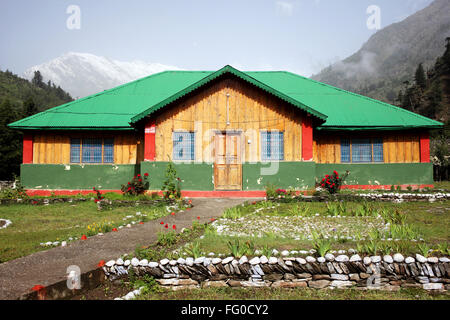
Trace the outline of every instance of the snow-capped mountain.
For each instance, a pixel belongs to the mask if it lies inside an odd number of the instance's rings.
[[[149,75],[167,70],[182,70],[178,67],[154,63],[150,63],[139,61],[124,62],[102,57],[87,53],[80,53],[70,52],[57,58],[45,63],[31,67],[24,72],[24,77],[28,79],[32,79],[34,75],[34,71],[39,70],[43,77],[45,82],[50,80],[68,92],[75,98],[81,98],[85,96],[106,90],[114,87]]]

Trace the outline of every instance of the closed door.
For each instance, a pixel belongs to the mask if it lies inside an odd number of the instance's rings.
[[[219,133],[215,135],[215,157],[214,172],[215,190],[242,190],[242,176],[241,153],[241,135],[238,133]]]

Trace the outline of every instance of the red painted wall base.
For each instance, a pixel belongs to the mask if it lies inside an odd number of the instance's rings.
[[[266,196],[265,191],[198,191],[190,191],[182,191],[182,196],[190,198],[260,198]],[[47,190],[29,189],[26,193],[30,196],[50,196],[53,194],[57,196],[77,195],[79,194],[86,195],[95,193],[91,190]],[[362,190],[390,190],[392,185],[344,185],[341,189]],[[430,188],[434,188],[434,185],[428,184],[421,184],[423,185],[400,185],[402,190],[407,190],[407,187],[410,186],[414,189]],[[123,193],[119,190],[101,190],[101,193],[106,193],[111,192],[121,194]],[[162,197],[163,191],[149,191],[149,193],[155,192]],[[302,193],[307,195],[308,191],[306,191],[296,193],[298,194]],[[309,194],[311,194],[310,190]]]

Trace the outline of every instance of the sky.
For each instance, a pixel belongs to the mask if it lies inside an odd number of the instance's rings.
[[[374,5],[379,8],[380,28],[401,20],[430,4],[432,0],[180,0],[154,1],[150,0],[0,0],[0,70],[8,69],[20,75],[29,67],[46,62],[68,52],[90,53],[122,61],[138,60],[175,66],[190,70],[216,70],[228,64],[245,71],[258,70],[286,70],[306,76],[316,73],[325,67],[356,52],[377,30],[368,28],[367,23],[374,11],[367,13],[368,7]],[[78,6],[80,12],[79,19],[73,19],[74,11],[66,12],[70,5]],[[68,19],[72,27],[68,28]]]

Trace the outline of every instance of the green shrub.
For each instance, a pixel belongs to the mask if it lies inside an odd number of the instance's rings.
[[[171,161],[167,166],[165,175],[166,179],[163,184],[162,189],[164,196],[165,199],[180,199],[181,197],[181,180],[178,176],[177,178],[177,173],[174,165]]]
[[[170,246],[176,243],[177,241],[176,236],[177,238],[177,236],[176,232],[172,231],[168,231],[170,232],[158,232],[157,237],[157,244],[163,246]]]
[[[313,242],[313,247],[317,252],[317,253],[320,257],[324,257],[326,253],[328,253],[331,249],[331,241],[327,239],[318,239],[314,241]]]
[[[349,174],[349,170],[348,172],[347,170],[343,177],[339,177],[339,175],[337,171],[333,171],[332,175],[325,175],[320,184],[321,187],[326,189],[330,194],[334,194],[338,192],[342,184],[345,179]]]
[[[143,194],[149,188],[148,173],[145,173],[143,177],[139,174],[138,175],[133,177],[133,179],[126,184],[121,186],[121,191],[122,191],[124,195],[132,195],[134,196]]]

